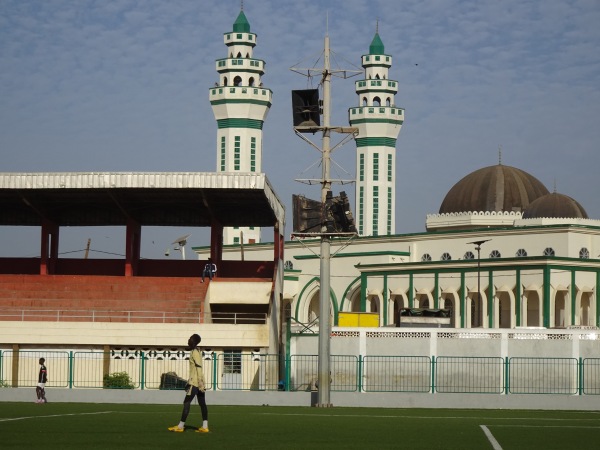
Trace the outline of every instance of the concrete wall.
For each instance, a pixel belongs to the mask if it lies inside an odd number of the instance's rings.
[[[599,411],[598,396],[532,395],[438,394],[388,393],[347,393],[331,392],[331,401],[334,407],[424,408],[487,409],[530,409],[553,410],[580,410]],[[67,389],[47,389],[48,403],[59,402],[160,404],[181,404],[184,396],[183,391],[159,391],[84,389],[71,390]],[[249,392],[237,391],[215,392],[208,391],[206,396],[210,411],[211,405],[295,406],[302,407],[310,407],[317,403],[317,392]],[[0,402],[34,402],[36,397],[34,388],[0,388]]]

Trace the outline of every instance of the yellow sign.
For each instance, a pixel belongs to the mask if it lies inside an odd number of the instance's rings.
[[[379,327],[379,313],[361,312],[338,312],[338,326],[343,327]]]

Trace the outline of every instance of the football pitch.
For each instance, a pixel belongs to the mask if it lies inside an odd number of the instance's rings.
[[[184,433],[170,433],[167,428],[178,423],[182,405],[98,404],[64,403],[46,404],[2,402],[0,406],[0,449],[42,448],[46,450],[61,449],[181,449],[190,448],[213,449],[410,449],[444,449],[545,450],[574,448],[580,450],[600,448],[600,412],[556,411],[416,409],[273,407],[269,406],[209,406],[209,434],[196,433],[194,429],[202,424],[198,404],[193,404]]]

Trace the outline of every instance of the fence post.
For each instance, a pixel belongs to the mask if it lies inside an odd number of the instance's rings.
[[[73,382],[74,374],[74,352],[70,350],[68,358],[68,388],[71,389],[73,388],[74,380]]]
[[[143,390],[144,390],[145,384],[145,361],[144,352],[142,351],[140,351],[141,361],[141,367],[140,372],[141,370],[140,389]]]
[[[20,354],[19,356],[20,348],[18,344],[13,344],[13,348],[12,369],[12,386],[13,388],[17,388],[19,383],[18,377],[19,371],[19,362]]]
[[[431,361],[431,393],[434,394],[435,392],[435,381],[436,363],[435,356],[432,356]]]
[[[357,384],[358,388],[358,392],[361,393],[362,391],[362,374],[363,360],[362,355],[359,354],[358,357],[358,372],[357,370],[358,376]]]
[[[214,352],[212,353],[213,365],[213,391],[216,391],[217,389],[217,357],[216,352]]]
[[[510,372],[511,374],[510,363],[511,360],[508,356],[507,359],[507,382],[506,380],[507,386],[507,394],[510,394],[511,385],[510,384]]]
[[[582,396],[583,392],[584,372],[583,359],[580,355],[578,363],[578,394]]]
[[[504,392],[506,395],[509,394],[509,358],[505,357],[504,367],[505,379],[504,388]]]
[[[290,391],[291,375],[291,355],[287,354],[285,356],[285,391]]]

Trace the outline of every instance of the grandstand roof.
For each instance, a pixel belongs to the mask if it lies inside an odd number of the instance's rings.
[[[215,221],[224,226],[256,226],[273,227],[277,221],[284,224],[284,208],[264,174],[256,173],[146,172],[78,172],[74,173],[0,173],[0,225],[40,225],[45,218],[61,226],[104,226],[125,225],[130,218],[144,226],[189,226],[208,227]]]

